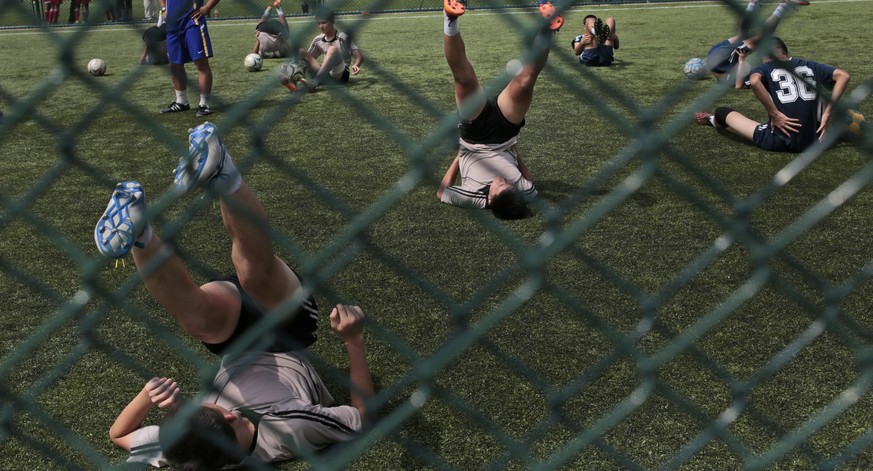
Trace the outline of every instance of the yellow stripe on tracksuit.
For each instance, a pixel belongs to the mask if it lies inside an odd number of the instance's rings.
[[[211,56],[211,52],[209,49],[206,39],[203,27],[206,26],[199,23],[199,19],[194,19],[195,26],[198,26],[201,37],[202,42],[204,51],[207,58]],[[193,4],[194,9],[198,7],[195,1]]]

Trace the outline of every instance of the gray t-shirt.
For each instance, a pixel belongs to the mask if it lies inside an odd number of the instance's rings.
[[[215,392],[206,396],[202,402],[216,404],[229,410],[248,409],[260,416],[257,426],[256,446],[250,457],[261,462],[279,461],[295,458],[304,453],[316,451],[334,443],[352,440],[361,429],[362,422],[359,410],[350,406],[330,407],[334,400],[316,371],[306,359],[293,352],[248,352],[234,358],[224,358],[213,382]],[[160,466],[166,464],[158,446],[158,426],[150,426],[139,429],[133,437],[130,461]]]
[[[483,209],[487,207],[488,188],[496,177],[503,177],[518,190],[527,202],[532,199],[538,194],[532,182],[523,177],[518,167],[517,156],[517,135],[501,144],[472,144],[460,139],[459,168],[461,179],[461,184],[457,186],[450,186],[443,191],[441,201],[448,204],[469,208]]]
[[[327,40],[324,34],[320,34],[313,39],[308,50],[309,54],[316,58],[326,53],[331,46],[338,46],[343,61],[342,65],[342,69],[347,68],[351,63],[351,57],[352,51],[359,49],[355,42],[351,40],[347,34],[338,30],[335,36],[332,40]],[[337,66],[333,70],[341,68]]]

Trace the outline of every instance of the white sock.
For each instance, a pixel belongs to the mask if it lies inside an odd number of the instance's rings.
[[[215,191],[224,195],[228,195],[236,192],[240,187],[242,180],[241,175],[233,163],[230,154],[225,151],[225,158],[221,172],[212,180],[210,184]]]
[[[182,91],[177,90],[175,91],[176,95],[176,103],[178,103],[182,105],[188,104],[189,100],[188,99],[186,90],[182,90]]]
[[[773,13],[773,17],[774,16],[781,18],[783,16],[787,3],[780,3],[776,8]]]
[[[750,0],[747,6],[746,11],[749,12],[753,11],[757,6],[758,2],[758,0]]]
[[[271,8],[269,7],[267,7],[264,12],[261,18],[266,17],[269,15]]]
[[[715,119],[715,115],[712,115],[708,118],[713,127],[720,127],[717,123]]]
[[[147,224],[146,226],[134,242],[134,246],[138,248],[145,248],[151,240],[153,235],[153,231],[151,225]]]
[[[282,7],[280,6],[281,7],[276,7],[276,12],[278,16],[284,16],[284,13]]]
[[[200,102],[199,106],[203,106],[208,107],[209,99],[210,95],[208,94],[200,94]]]
[[[457,17],[449,17],[444,11],[444,34],[447,36],[454,36],[459,34],[459,27]]]

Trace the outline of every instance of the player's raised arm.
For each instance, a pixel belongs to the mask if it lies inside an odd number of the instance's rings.
[[[442,179],[439,188],[437,192],[437,199],[441,200],[444,190],[449,187],[453,185],[457,176],[459,172],[459,163],[460,149]]]
[[[366,403],[374,395],[374,387],[365,352],[363,330],[364,314],[360,306],[344,305],[338,304],[332,311],[329,317],[331,329],[342,337],[347,352],[349,363],[349,371],[350,393],[352,404],[360,413],[363,420],[367,417]]]
[[[178,404],[180,389],[174,380],[170,378],[152,378],[122,411],[115,420],[109,431],[109,435],[114,444],[125,450],[130,451],[134,433],[141,427],[143,422],[150,411],[156,405],[160,408],[166,408]]]

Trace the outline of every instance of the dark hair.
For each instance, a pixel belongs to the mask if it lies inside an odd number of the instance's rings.
[[[315,15],[315,21],[327,21],[333,23],[335,22],[335,14],[332,9],[322,7],[317,9]]]
[[[490,207],[495,217],[506,220],[521,219],[528,215],[528,207],[521,194],[517,189],[512,188],[504,191],[498,194],[491,199]]]
[[[773,50],[775,53],[775,50],[780,49],[783,51],[786,56],[789,55],[788,47],[782,39],[776,36],[772,36],[773,46]]]
[[[166,415],[162,422],[159,433],[159,441],[164,455],[172,469],[180,471],[208,471],[217,470],[228,464],[239,462],[233,457],[237,455],[220,444],[227,441],[236,442],[235,432],[229,423],[219,411],[201,406],[189,419],[184,434],[173,442],[166,432],[171,427],[165,426],[178,416],[178,409],[172,411]]]
[[[586,21],[587,23],[587,19],[592,18],[598,18],[594,15],[590,15],[590,14],[583,18],[583,25]]]

